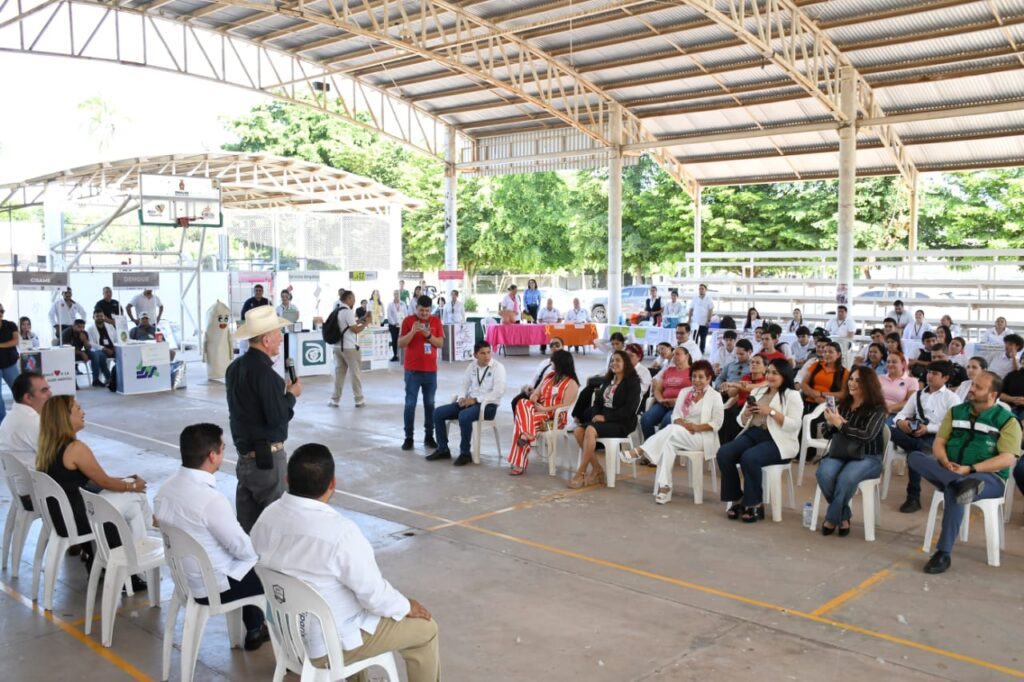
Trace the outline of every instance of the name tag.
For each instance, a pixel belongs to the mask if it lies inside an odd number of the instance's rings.
[[[430,355],[432,354],[433,346],[428,342],[429,343],[424,343],[424,354],[426,355]]]

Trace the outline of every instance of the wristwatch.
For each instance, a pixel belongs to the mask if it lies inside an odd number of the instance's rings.
[[[970,465],[969,466],[969,473],[972,474],[977,473],[977,471],[974,465],[972,464]]]
[[[774,418],[777,414],[776,410],[772,409],[771,409],[769,413],[770,416]]]

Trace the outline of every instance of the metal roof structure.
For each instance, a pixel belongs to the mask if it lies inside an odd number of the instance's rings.
[[[857,131],[857,175],[901,174],[911,183],[918,173],[1024,164],[1024,0],[28,0],[0,2],[1,50],[69,56],[148,66],[223,82],[318,107],[443,159],[446,134],[458,135],[457,167],[465,173],[495,173],[606,165],[608,148],[621,145],[627,153],[649,152],[693,195],[699,186],[836,177],[840,131],[854,124]],[[843,72],[851,72],[857,85],[856,121],[849,121],[838,101]],[[622,115],[621,138],[612,140],[612,111]]]
[[[265,209],[284,208],[344,214],[372,214],[387,215],[392,204],[412,210],[421,207],[422,203],[370,179],[319,164],[264,154],[217,152],[135,158],[92,164],[0,186],[0,209],[15,209],[42,204],[51,186],[65,188],[68,201],[80,201],[100,196],[130,202],[138,198],[139,175],[144,173],[216,178],[221,182],[222,206],[226,209]]]

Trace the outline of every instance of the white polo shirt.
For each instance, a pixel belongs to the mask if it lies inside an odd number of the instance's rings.
[[[692,325],[697,326],[708,326],[714,303],[713,299],[709,293],[705,293],[704,297],[699,296],[699,294],[694,296],[689,307],[692,313]]]
[[[151,298],[147,298],[144,294],[138,294],[130,301],[135,319],[140,319],[141,313],[145,312],[149,313],[150,319],[153,324],[156,324],[159,311],[162,304],[158,296],[153,294]]]

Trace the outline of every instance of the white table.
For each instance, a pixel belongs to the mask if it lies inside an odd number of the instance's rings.
[[[172,390],[170,351],[168,344],[164,342],[137,342],[115,345],[115,361],[117,377],[117,392],[123,395],[145,394]]]
[[[19,359],[21,370],[41,373],[46,379],[51,389],[52,395],[67,395],[74,396],[76,392],[75,355],[73,346],[56,346],[46,349],[39,349],[25,352],[21,352]],[[91,380],[91,371],[89,375]]]
[[[286,335],[288,353],[288,357],[294,360],[296,373],[298,377],[331,375],[333,371],[333,347],[325,342],[320,331],[306,331],[304,332],[291,332]]]

